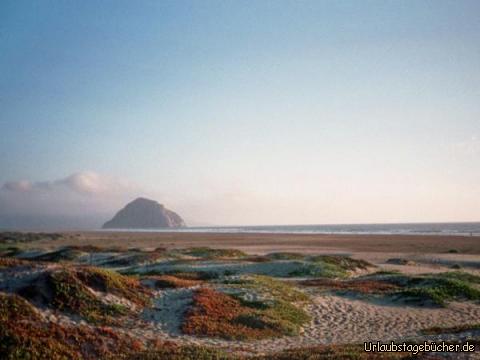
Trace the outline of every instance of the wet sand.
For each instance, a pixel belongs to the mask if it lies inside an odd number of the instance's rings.
[[[422,254],[447,254],[452,251],[462,254],[471,254],[480,255],[480,237],[474,236],[407,235],[335,235],[313,234],[276,234],[254,233],[243,234],[209,233],[184,233],[172,232],[168,233],[148,232],[116,232],[93,231],[89,232],[69,232],[70,237],[57,240],[41,241],[27,245],[33,247],[43,247],[71,245],[91,245],[153,248],[157,247],[176,248],[204,246],[219,248],[236,248],[251,253],[260,254],[275,251],[292,251],[306,253],[340,252],[357,253],[399,253]]]

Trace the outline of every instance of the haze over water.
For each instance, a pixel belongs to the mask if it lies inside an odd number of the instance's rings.
[[[217,233],[267,233],[290,234],[379,234],[426,235],[451,235],[474,236],[480,236],[480,222],[472,222],[470,223],[431,223],[377,224],[343,224],[321,225],[279,225],[249,226],[209,227],[194,227],[174,229],[157,230],[153,229],[140,229],[128,230],[122,229],[118,231],[173,232],[194,232]]]

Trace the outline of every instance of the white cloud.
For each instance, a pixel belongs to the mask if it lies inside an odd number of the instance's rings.
[[[14,181],[6,182],[0,189],[0,227],[19,223],[14,227],[21,227],[26,218],[29,222],[40,223],[39,219],[50,219],[44,221],[51,222],[51,227],[58,227],[60,220],[71,219],[71,223],[75,224],[75,219],[91,219],[83,222],[89,226],[98,226],[128,202],[139,196],[147,195],[138,187],[126,180],[110,177],[88,171],[76,173],[64,178],[51,181],[36,182],[27,180]]]

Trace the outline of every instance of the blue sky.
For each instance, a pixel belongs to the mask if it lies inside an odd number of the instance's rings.
[[[10,181],[55,182],[74,174],[86,172],[133,183],[139,194],[148,194],[187,215],[193,222],[217,224],[314,223],[480,220],[480,2],[474,1],[15,1],[0,2],[0,184]]]

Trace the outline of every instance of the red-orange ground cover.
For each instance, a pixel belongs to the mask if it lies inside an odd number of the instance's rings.
[[[14,258],[0,257],[0,268],[3,267],[12,267],[28,265],[29,266],[35,266],[35,263],[27,260],[20,259]]]
[[[115,354],[127,353],[131,351],[137,351],[142,349],[143,345],[137,341],[125,335],[120,335],[108,328],[94,328],[80,325],[76,326],[64,326],[46,321],[35,309],[30,303],[18,296],[0,293],[0,354],[8,359],[82,359],[96,359]]]
[[[187,312],[182,326],[182,330],[185,334],[215,337],[221,337],[229,339],[255,339],[269,337],[279,335],[277,331],[269,326],[260,319],[258,320],[258,324],[251,324],[254,326],[248,326],[237,321],[243,316],[255,316],[255,310],[251,308],[244,306],[236,299],[228,295],[210,289],[204,288],[196,291],[193,297],[193,306]]]

